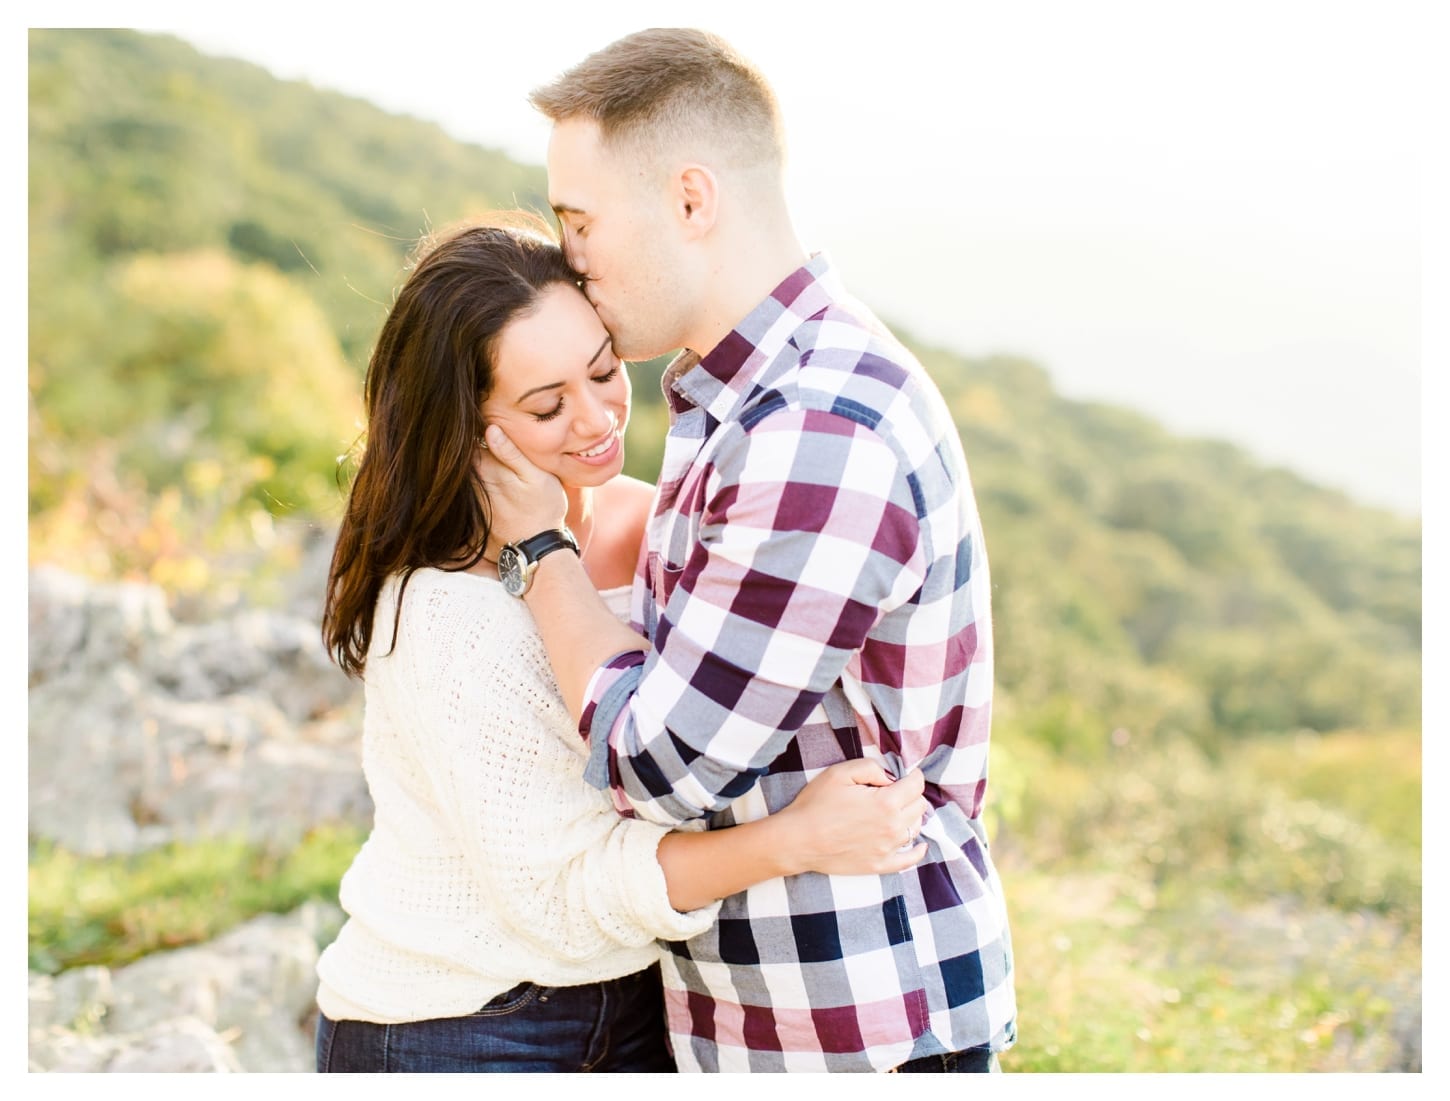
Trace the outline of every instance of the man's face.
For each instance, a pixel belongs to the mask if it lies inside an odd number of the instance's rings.
[[[574,267],[585,279],[585,292],[613,339],[616,352],[624,360],[643,360],[680,348],[684,330],[681,321],[689,291],[683,280],[666,181],[650,166],[632,163],[620,153],[601,147],[597,123],[572,118],[555,124],[547,157],[550,200],[561,222],[564,247]]]

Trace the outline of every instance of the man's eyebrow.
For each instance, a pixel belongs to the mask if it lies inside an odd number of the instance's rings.
[[[583,215],[586,211],[568,204],[560,203],[554,203],[551,207],[556,214],[570,214]]]
[[[527,391],[516,399],[516,404],[520,403],[536,393],[560,388],[566,384],[561,381],[535,387]],[[592,367],[606,348],[610,346],[612,338],[607,336],[603,342],[596,351],[586,365],[586,369]]]

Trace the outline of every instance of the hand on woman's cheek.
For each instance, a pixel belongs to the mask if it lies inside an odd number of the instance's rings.
[[[480,477],[488,494],[492,529],[500,542],[510,542],[526,538],[545,530],[563,525],[567,509],[567,501],[561,483],[551,472],[542,470],[527,458],[500,425],[491,425],[486,432],[487,448],[480,448],[476,462]]]

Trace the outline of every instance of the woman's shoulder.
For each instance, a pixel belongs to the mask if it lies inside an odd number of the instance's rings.
[[[451,649],[461,636],[482,626],[494,637],[514,638],[532,632],[532,621],[522,602],[508,595],[497,579],[468,572],[422,567],[407,575],[395,575],[385,588],[378,606],[379,615],[391,620],[402,606],[397,618],[401,635],[408,639],[412,648],[428,648],[438,645]]]
[[[619,475],[595,490],[598,497],[599,504],[608,506],[612,510],[629,511],[646,517],[653,501],[656,487],[652,484],[626,475]]]
[[[631,477],[620,475],[596,490],[596,531],[600,524],[607,524],[607,532],[613,541],[638,546],[642,540],[654,501],[655,489],[653,485]]]
[[[407,574],[399,573],[390,578],[387,588],[391,590],[395,599],[401,595],[406,607],[416,599],[447,604],[477,604],[494,602],[497,597],[507,596],[497,579],[462,570],[449,570],[428,566],[418,568]]]
[[[596,521],[589,562],[591,576],[599,588],[611,588],[628,585],[632,579],[654,499],[654,486],[636,479],[620,475],[596,490]]]

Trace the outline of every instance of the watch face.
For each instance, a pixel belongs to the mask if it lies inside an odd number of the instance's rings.
[[[517,597],[522,596],[527,588],[527,576],[525,570],[525,561],[521,553],[512,545],[506,545],[499,551],[498,566],[500,580],[508,594]]]

